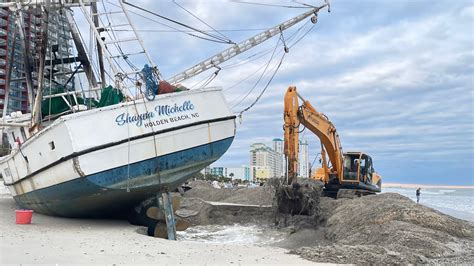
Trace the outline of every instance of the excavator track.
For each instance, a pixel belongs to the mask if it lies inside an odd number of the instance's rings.
[[[368,190],[358,189],[340,189],[337,191],[336,198],[336,199],[345,198],[350,198],[350,199],[367,195],[372,195],[376,193]]]

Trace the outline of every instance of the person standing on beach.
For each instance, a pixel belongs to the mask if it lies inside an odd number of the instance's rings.
[[[416,191],[417,203],[419,203],[420,196],[420,192],[421,188],[418,188]]]

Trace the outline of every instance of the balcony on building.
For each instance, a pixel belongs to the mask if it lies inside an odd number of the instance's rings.
[[[1,8],[0,9],[0,17],[5,17],[9,15],[9,14],[8,10]]]
[[[10,93],[9,97],[14,101],[21,102],[23,100],[22,96],[17,93]]]
[[[54,33],[58,32],[58,27],[55,25],[51,25],[50,23],[48,30],[50,33]]]
[[[5,29],[0,29],[0,37],[5,36],[9,35],[8,34],[7,30]]]
[[[6,49],[2,48],[0,48],[0,56],[5,56],[7,53]]]
[[[8,21],[6,19],[0,18],[0,27],[6,27],[8,25]]]
[[[7,42],[5,39],[0,39],[0,48],[2,46],[6,46]]]
[[[4,59],[0,59],[0,66],[5,66],[6,64],[6,60]]]
[[[6,70],[2,68],[0,68],[0,76],[4,76],[6,74]]]
[[[1,78],[0,79],[0,85],[5,85],[5,79]]]

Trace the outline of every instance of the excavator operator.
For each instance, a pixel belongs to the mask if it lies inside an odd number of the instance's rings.
[[[351,172],[353,172],[357,173],[358,169],[358,161],[359,161],[358,159],[354,159],[353,162],[351,169]]]

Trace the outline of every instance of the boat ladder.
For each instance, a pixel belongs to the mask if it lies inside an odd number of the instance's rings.
[[[121,90],[137,86],[137,80],[142,68],[136,66],[131,62],[147,62],[148,65],[158,71],[143,43],[143,41],[138,34],[136,28],[130,18],[129,13],[121,0],[111,0],[107,1],[107,5],[102,2],[101,6],[98,8],[96,3],[88,3],[84,0],[79,0],[80,8],[91,28],[95,38],[103,56],[110,67],[111,73],[107,76],[114,79],[115,83],[122,82]],[[91,5],[90,9],[86,8],[87,5]],[[102,66],[101,72],[105,72]],[[106,76],[102,75],[102,81]],[[129,82],[134,79],[136,82]],[[98,53],[99,61],[101,59]]]

